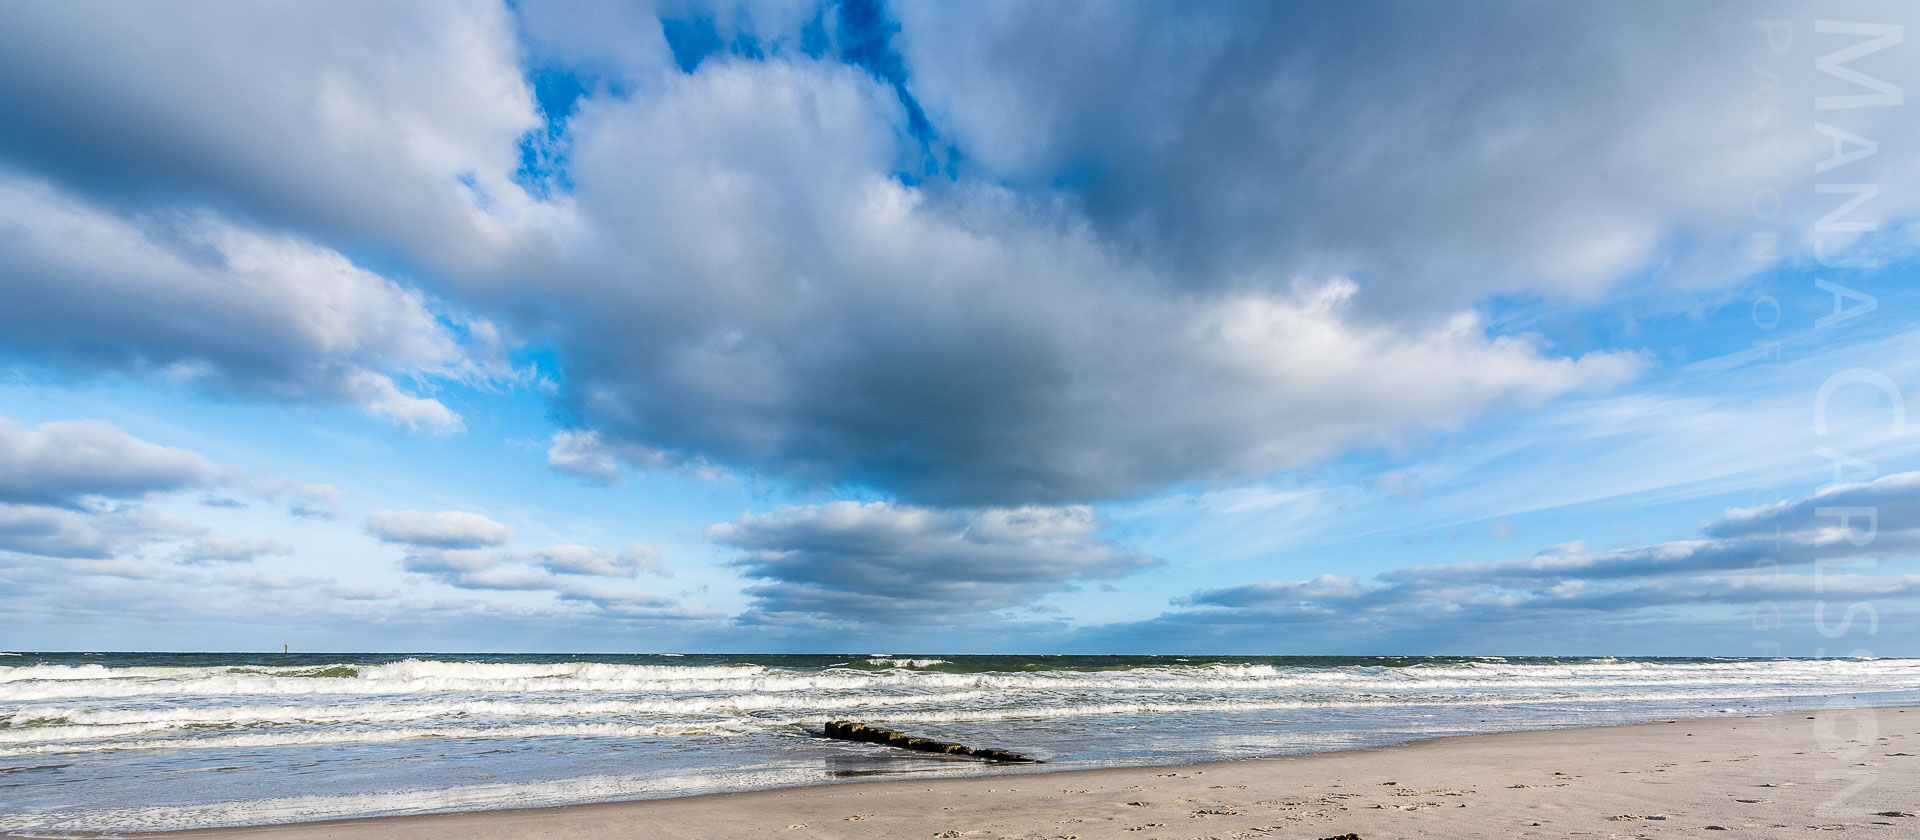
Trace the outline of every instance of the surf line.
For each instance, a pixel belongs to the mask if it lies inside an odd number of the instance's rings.
[[[967,756],[1001,762],[1039,763],[1043,760],[1003,749],[968,747],[958,744],[911,736],[892,730],[844,720],[825,723],[823,732],[825,737],[843,740],[873,743],[899,748],[931,753]]]

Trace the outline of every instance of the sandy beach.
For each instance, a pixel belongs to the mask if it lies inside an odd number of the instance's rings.
[[[903,780],[569,807],[368,819],[149,835],[170,838],[317,840],[324,838],[796,838],[1045,838],[1062,840],[1180,838],[1322,838],[1353,834],[1368,838],[1582,837],[1661,838],[1725,831],[1731,836],[1802,837],[1815,830],[1843,830],[1884,837],[1920,836],[1920,707],[1815,711],[1437,739],[1378,749],[1167,767],[1109,769],[929,782]]]

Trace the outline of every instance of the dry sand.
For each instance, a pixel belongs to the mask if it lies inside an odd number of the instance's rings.
[[[178,833],[166,838],[297,840],[383,838],[747,838],[1079,838],[1322,838],[1355,833],[1364,838],[1546,838],[1809,837],[1816,831],[1846,831],[1848,836],[1920,839],[1920,707],[1810,712],[1438,739],[1372,750],[1170,767],[1094,770],[942,781],[894,781],[571,807],[371,819]]]

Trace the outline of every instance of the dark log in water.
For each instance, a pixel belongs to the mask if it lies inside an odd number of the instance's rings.
[[[1036,763],[1040,760],[1026,755],[997,748],[977,748],[925,738],[915,737],[896,731],[848,721],[832,721],[825,724],[824,735],[829,738],[872,743],[924,752],[968,756],[999,762]]]

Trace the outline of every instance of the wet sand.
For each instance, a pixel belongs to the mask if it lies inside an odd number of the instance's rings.
[[[1167,767],[1089,770],[956,780],[903,780],[568,807],[365,819],[157,834],[146,837],[234,840],[578,838],[935,838],[1091,840],[1095,838],[1327,838],[1353,833],[1365,838],[1550,838],[1807,837],[1813,831],[1843,830],[1855,836],[1920,839],[1920,707],[1816,711],[1437,739],[1369,750]]]

